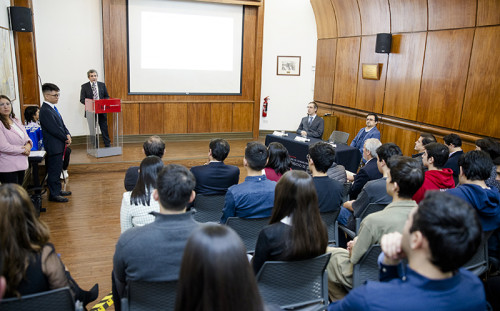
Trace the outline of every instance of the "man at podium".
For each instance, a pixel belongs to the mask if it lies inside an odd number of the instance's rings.
[[[105,83],[97,81],[98,74],[96,70],[90,69],[87,73],[88,78],[89,82],[82,84],[80,98],[80,102],[85,105],[85,99],[92,99],[96,100],[101,99],[108,99],[109,97],[106,87]],[[110,147],[110,140],[108,132],[107,121],[107,113],[101,113],[100,114],[96,114],[98,121],[102,136],[105,147]],[[90,133],[93,134],[94,130],[91,120],[88,120],[89,124]],[[100,147],[96,143],[96,148]],[[86,116],[84,111],[85,118]],[[95,123],[97,120],[94,120]]]

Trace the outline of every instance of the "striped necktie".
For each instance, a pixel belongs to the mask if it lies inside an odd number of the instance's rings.
[[[98,93],[97,91],[96,82],[92,82],[92,86],[93,98],[95,100],[99,99]]]
[[[312,122],[313,118],[311,115],[309,118],[308,125],[310,126]]]

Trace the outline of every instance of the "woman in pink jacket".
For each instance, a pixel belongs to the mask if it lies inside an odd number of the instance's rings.
[[[4,95],[0,95],[0,175],[0,183],[16,183],[21,185],[23,182],[25,171],[28,167],[28,158],[32,146],[32,142],[28,136],[25,129],[20,120],[15,117],[10,99]]]

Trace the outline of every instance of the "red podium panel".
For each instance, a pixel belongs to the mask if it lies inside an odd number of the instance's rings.
[[[121,112],[121,100],[119,99],[114,98],[110,98],[108,99],[102,99],[98,100],[86,99],[85,102],[85,110],[89,112],[98,113],[96,114],[103,113],[114,113]]]

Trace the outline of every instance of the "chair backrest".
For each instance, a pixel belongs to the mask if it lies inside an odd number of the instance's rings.
[[[333,131],[329,138],[329,141],[335,143],[335,144],[340,143],[346,144],[348,140],[349,136],[349,133],[344,132],[340,131]]]
[[[350,182],[345,182],[343,185],[343,192],[342,201],[345,202],[349,200],[349,193],[352,186],[352,183]]]
[[[335,227],[335,223],[340,212],[340,208],[333,212],[321,213],[320,212],[321,217],[327,228],[328,234],[328,242],[329,244],[334,243],[338,244],[338,241],[336,240]]]
[[[269,224],[270,218],[246,219],[241,218],[237,217],[229,217],[227,220],[226,225],[230,227],[237,232],[244,244],[247,250],[247,252],[252,253],[254,252],[257,239],[259,234],[263,227]]]
[[[374,203],[370,203],[361,214],[360,217],[356,218],[356,234],[358,233],[360,225],[363,219],[367,216],[373,213],[381,211],[389,204],[382,204]]]
[[[122,299],[122,310],[138,311],[155,310],[174,310],[175,306],[177,286],[177,280],[173,281],[161,282],[154,282],[132,281],[128,282],[127,287],[128,298]]]
[[[487,271],[489,266],[488,259],[488,240],[492,233],[492,231],[484,233],[481,243],[476,252],[473,256],[463,267],[478,276],[480,276]]]
[[[296,261],[271,261],[265,262],[256,277],[260,293],[266,304],[278,304],[282,309],[291,308],[316,303],[324,305],[328,305],[328,278],[325,270],[331,255],[329,252],[318,257],[306,260]]]
[[[379,281],[379,269],[377,259],[381,252],[380,244],[375,244],[370,246],[368,250],[363,256],[358,263],[353,266],[353,288],[362,285],[366,280]]]
[[[194,219],[199,222],[203,223],[208,222],[214,222],[219,223],[222,215],[222,210],[224,206],[225,200],[225,195],[212,195],[208,196],[204,195],[197,195],[194,202],[194,207],[196,211],[194,215]]]
[[[75,303],[68,287],[59,288],[59,289],[23,296],[20,298],[11,298],[3,299],[0,303],[0,309],[3,311],[34,310],[45,311],[57,310],[64,311],[75,311]]]

